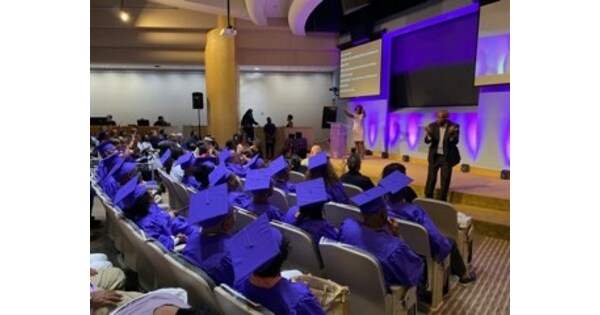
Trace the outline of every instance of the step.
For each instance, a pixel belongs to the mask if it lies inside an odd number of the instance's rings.
[[[510,212],[506,211],[474,206],[465,204],[454,204],[455,208],[459,211],[463,212],[472,217],[476,233],[491,237],[510,240]]]

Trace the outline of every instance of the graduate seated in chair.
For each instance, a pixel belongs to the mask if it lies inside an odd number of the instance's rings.
[[[309,158],[308,163],[308,170],[306,174],[306,178],[307,180],[319,178],[323,178],[325,182],[325,187],[330,201],[346,204],[350,204],[350,201],[345,192],[342,184],[335,173],[332,165],[327,156],[324,152],[321,152]]]
[[[244,191],[252,193],[253,199],[249,206],[245,209],[253,213],[257,216],[264,214],[266,214],[269,220],[282,220],[283,215],[280,209],[270,203],[268,199],[273,193],[273,183],[269,171],[265,169],[258,169],[254,170],[249,170],[244,187]]]
[[[260,304],[276,314],[325,314],[321,306],[308,287],[304,283],[298,282],[293,283],[281,276],[281,267],[287,258],[288,250],[288,244],[278,230],[270,226],[267,218],[263,215],[232,237],[228,245],[234,270],[235,280],[234,288],[252,301]]]
[[[241,208],[246,209],[251,205],[252,199],[244,192],[236,191],[240,185],[238,177],[226,167],[224,163],[220,163],[209,175],[209,182],[211,186],[215,186],[227,183],[229,206],[236,206]]]
[[[391,168],[385,167],[383,174],[383,179],[379,182],[379,186],[386,190],[388,203],[388,216],[400,219],[422,225],[428,231],[431,252],[437,262],[441,263],[450,254],[450,262],[451,272],[455,275],[459,277],[459,284],[466,285],[476,280],[476,273],[468,270],[468,266],[465,266],[464,262],[455,242],[452,238],[446,237],[441,233],[425,211],[417,205],[407,202],[404,198],[406,191],[405,189],[413,180],[400,172]]]
[[[172,211],[167,212],[160,208],[153,200],[152,196],[147,192],[147,188],[142,184],[138,184],[139,178],[136,177],[132,179],[119,190],[113,202],[121,207],[126,217],[134,222],[144,231],[146,235],[159,241],[168,250],[173,251],[175,247],[186,243],[189,236],[199,231],[193,226],[188,224],[185,218],[179,217]]]
[[[192,188],[197,189],[200,187],[200,183],[197,182],[194,173],[194,166],[196,162],[196,158],[192,152],[188,152],[183,155],[176,161],[174,165],[179,165],[184,173],[182,178],[181,183]]]
[[[379,260],[387,288],[394,285],[409,287],[416,286],[421,279],[424,269],[424,263],[420,257],[413,253],[406,243],[400,239],[397,223],[388,219],[387,206],[383,198],[387,190],[380,187],[375,187],[352,198],[353,202],[359,207],[365,222],[361,224],[353,219],[347,219],[339,226],[338,241],[358,247],[374,255]]]
[[[287,194],[296,192],[294,185],[290,182],[289,177],[289,167],[288,163],[282,155],[276,159],[271,162],[268,168],[274,181],[274,187],[279,188]]]
[[[323,206],[328,200],[327,194],[325,188],[325,184],[322,178],[306,181],[297,184],[297,205],[289,209],[283,222],[299,227],[311,235],[316,245],[323,236],[333,240],[337,239],[337,233],[332,224],[325,220],[323,216]]]
[[[183,253],[184,257],[190,262],[196,266],[202,269],[212,278],[216,285],[224,283],[232,287],[233,283],[233,272],[230,259],[227,251],[226,244],[231,237],[229,233],[233,230],[235,222],[235,218],[233,210],[228,204],[226,183],[221,185],[208,188],[200,192],[193,194],[190,199],[190,214],[187,220],[192,224],[198,224],[201,228],[199,233],[195,233],[189,237]]]

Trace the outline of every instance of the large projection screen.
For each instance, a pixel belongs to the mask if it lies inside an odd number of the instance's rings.
[[[381,40],[377,40],[372,42],[348,49],[341,52],[340,63],[340,84],[339,89],[340,93],[340,97],[344,98],[376,95],[380,95],[381,53]]]

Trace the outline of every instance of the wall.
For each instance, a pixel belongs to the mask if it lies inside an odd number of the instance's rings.
[[[332,94],[329,90],[333,85],[332,73],[274,73],[240,73],[240,100],[239,114],[240,120],[247,109],[252,108],[255,120],[263,127],[266,122],[266,118],[271,117],[273,123],[277,126],[282,126],[286,124],[287,114],[294,115],[294,126],[309,126],[315,128],[315,141],[319,142],[328,136],[328,129],[321,130],[322,112],[323,107],[332,105]]]
[[[90,116],[104,116],[111,113],[118,124],[135,124],[138,118],[150,119],[152,124],[160,114],[174,126],[198,124],[197,111],[192,109],[192,92],[199,91],[204,93],[206,107],[205,78],[204,73],[199,71],[135,71],[113,70],[91,70],[90,76],[91,94]],[[295,126],[309,126],[316,129],[316,141],[322,141],[328,134],[328,129],[321,131],[322,110],[323,106],[332,106],[332,94],[329,90],[333,85],[332,73],[247,73],[241,72],[240,77],[240,97],[239,118],[248,108],[253,107],[255,119],[263,126],[266,122],[266,117],[270,116],[277,126],[285,125],[287,114],[293,114]],[[202,124],[207,125],[206,110],[202,110]]]
[[[110,113],[118,124],[136,124],[137,119],[142,118],[149,119],[152,125],[160,114],[173,126],[192,125],[198,125],[197,110],[192,109],[192,92],[198,91],[204,93],[206,107],[205,78],[203,72],[179,71],[133,71],[111,70],[90,70],[90,116],[104,116]],[[201,110],[202,125],[207,125],[206,110]]]

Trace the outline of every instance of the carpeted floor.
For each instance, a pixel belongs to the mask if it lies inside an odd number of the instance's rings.
[[[474,255],[472,263],[472,267],[477,273],[477,280],[475,284],[465,287],[457,285],[445,299],[443,304],[436,314],[461,315],[479,315],[510,314],[510,242],[508,241],[487,237],[483,237],[479,245],[475,247]]]

